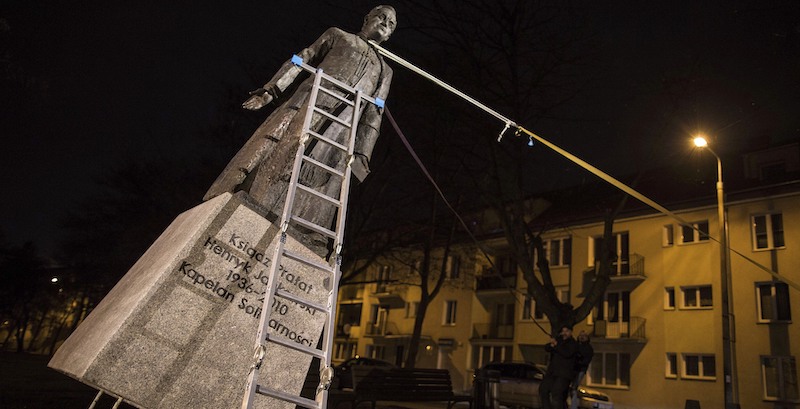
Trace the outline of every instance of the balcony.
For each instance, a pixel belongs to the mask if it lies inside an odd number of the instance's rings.
[[[633,253],[625,257],[620,259],[612,263],[612,270],[610,273],[610,283],[606,291],[631,291],[637,287],[647,278],[645,274],[645,258],[639,254]],[[582,291],[579,296],[586,296],[598,272],[599,267],[599,263],[594,263],[596,264],[583,272],[583,282]]]
[[[400,335],[399,330],[396,324],[391,322],[385,321],[378,322],[367,322],[365,329],[365,336],[370,337],[382,337],[390,335]]]
[[[491,339],[498,340],[504,340],[513,339],[514,335],[514,324],[477,323],[473,325],[473,330],[472,339],[482,339],[487,340]]]
[[[592,335],[593,337],[608,340],[616,340],[643,343],[647,342],[645,330],[646,319],[641,317],[630,317],[629,321],[617,321],[615,322],[603,320],[595,320]]]
[[[512,291],[516,289],[517,279],[517,273],[503,272],[497,273],[494,269],[486,268],[476,278],[476,294],[480,296],[483,295],[512,295]]]
[[[387,306],[389,308],[403,308],[405,305],[404,292],[397,291],[397,287],[394,286],[389,282],[382,281],[377,283],[375,291],[372,295],[378,299],[380,304]]]

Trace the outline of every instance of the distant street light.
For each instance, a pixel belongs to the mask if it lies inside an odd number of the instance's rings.
[[[696,136],[693,141],[696,146],[707,150],[712,153],[717,160],[717,202],[719,227],[721,285],[721,297],[723,344],[723,354],[724,396],[726,409],[739,409],[738,389],[735,353],[735,328],[733,322],[733,302],[731,272],[729,264],[728,251],[729,246],[727,237],[728,223],[725,215],[722,164],[720,157],[709,147],[706,138],[702,136]]]

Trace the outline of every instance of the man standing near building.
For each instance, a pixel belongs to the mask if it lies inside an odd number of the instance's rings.
[[[571,393],[571,398],[570,409],[577,409],[579,404],[578,389],[587,371],[593,357],[593,347],[591,346],[588,334],[583,330],[578,334],[577,345],[577,353],[574,378],[572,382]]]
[[[563,325],[560,330],[558,338],[551,338],[549,343],[545,347],[545,351],[550,352],[550,360],[543,380],[539,388],[539,394],[543,409],[564,409],[566,405],[566,398],[569,388],[574,376],[574,370],[577,353],[577,343],[572,335],[572,330],[571,326]]]

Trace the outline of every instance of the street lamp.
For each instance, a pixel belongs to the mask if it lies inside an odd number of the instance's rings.
[[[722,165],[720,157],[708,145],[708,141],[702,136],[696,136],[693,141],[697,147],[706,149],[713,154],[717,161],[717,201],[719,228],[721,287],[721,297],[723,344],[723,366],[725,398],[725,409],[739,409],[737,375],[735,353],[735,335],[731,274],[729,263],[728,250],[729,246],[727,236],[728,224],[725,216]]]

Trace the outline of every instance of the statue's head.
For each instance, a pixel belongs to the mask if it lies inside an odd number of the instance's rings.
[[[372,9],[365,17],[361,32],[366,38],[373,40],[379,43],[386,41],[394,31],[397,23],[396,12],[392,6],[384,5],[379,5]]]

